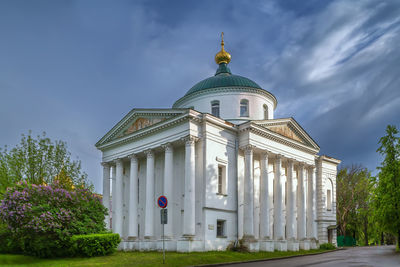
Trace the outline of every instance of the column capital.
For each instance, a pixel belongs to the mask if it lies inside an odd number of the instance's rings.
[[[315,165],[308,165],[308,167],[307,165],[308,169],[312,170],[315,169]]]
[[[281,160],[285,158],[284,155],[280,154],[276,154],[275,157],[275,159],[280,159]]]
[[[113,159],[113,163],[118,164],[122,164],[123,160],[122,158],[118,158],[114,160]]]
[[[166,144],[162,144],[162,149],[163,147],[166,153],[170,153],[173,152],[173,147],[171,143],[164,143]]]
[[[240,149],[241,149],[247,154],[252,153],[254,149],[255,147],[256,149],[256,146],[248,144],[247,145],[241,146]]]
[[[132,161],[130,162],[134,161],[137,161],[137,157],[136,154],[132,153],[133,154],[128,155],[128,158]]]
[[[108,162],[102,162],[100,163],[103,167],[108,168],[106,167],[110,168],[110,163]]]
[[[304,168],[307,166],[306,162],[301,162],[303,161],[299,162],[299,167]]]
[[[143,152],[146,154],[147,158],[153,158],[154,157],[154,153],[152,149],[148,149]]]
[[[185,142],[186,145],[193,145],[197,140],[198,142],[199,138],[192,135],[189,135],[180,139],[184,142]]]

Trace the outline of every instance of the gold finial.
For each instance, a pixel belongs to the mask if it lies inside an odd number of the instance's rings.
[[[221,50],[216,54],[215,59],[215,60],[218,65],[222,63],[228,64],[229,63],[231,59],[231,55],[227,52],[224,49],[224,43],[223,36],[224,38],[224,34],[222,31],[221,36]]]

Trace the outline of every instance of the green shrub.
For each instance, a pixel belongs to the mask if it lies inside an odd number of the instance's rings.
[[[26,255],[31,255],[41,257],[54,257],[69,256],[70,246],[70,238],[74,235],[101,233],[105,231],[105,226],[104,219],[106,211],[99,197],[86,189],[80,188],[71,191],[61,188],[56,185],[49,186],[45,185],[35,185],[24,182],[18,184],[14,187],[7,190],[0,204],[0,219],[6,226],[6,230],[12,241],[12,245],[16,245],[18,250]]]
[[[85,256],[90,256],[88,257],[107,255],[113,253],[116,249],[121,240],[119,234],[109,233],[104,234],[77,235],[72,236],[71,241],[73,253],[74,255]]]
[[[0,227],[0,253],[10,253],[14,254],[20,252],[19,246],[18,246],[16,242],[13,241],[11,233],[2,225]]]
[[[320,245],[320,249],[331,250],[336,249],[336,248],[333,244],[329,243],[324,243]]]

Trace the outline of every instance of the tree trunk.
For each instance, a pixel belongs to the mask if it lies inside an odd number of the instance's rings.
[[[381,236],[381,240],[380,244],[383,245],[384,245],[384,234],[382,231]]]
[[[368,218],[365,218],[364,223],[364,231],[365,245],[368,246],[369,246],[368,233]]]
[[[397,250],[400,251],[400,229],[398,230],[397,245]]]

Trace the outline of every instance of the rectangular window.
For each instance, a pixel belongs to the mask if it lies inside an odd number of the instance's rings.
[[[217,232],[216,236],[219,237],[226,237],[225,230],[226,225],[226,221],[224,220],[217,220]]]
[[[240,102],[240,116],[243,117],[248,117],[249,115],[249,103],[247,99],[242,99]]]
[[[211,112],[213,116],[220,117],[220,106],[219,101],[212,101],[211,104]]]
[[[327,210],[330,211],[332,210],[332,201],[331,190],[327,190]]]
[[[218,194],[226,194],[226,166],[222,165],[218,165]]]

